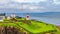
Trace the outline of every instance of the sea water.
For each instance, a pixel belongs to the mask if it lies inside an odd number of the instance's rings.
[[[30,19],[33,19],[45,22],[50,24],[59,25],[60,25],[60,16],[59,16],[55,14],[51,15],[53,14],[47,14],[35,13],[29,13],[30,17]],[[17,16],[24,17],[25,18],[26,17],[26,13],[13,13]],[[6,13],[6,16],[10,16],[12,13]]]

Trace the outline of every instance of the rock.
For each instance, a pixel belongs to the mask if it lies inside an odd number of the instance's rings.
[[[0,27],[0,34],[21,34],[20,31],[21,30],[12,26],[10,27]]]
[[[5,31],[4,27],[0,27],[0,34],[4,34],[5,32]]]

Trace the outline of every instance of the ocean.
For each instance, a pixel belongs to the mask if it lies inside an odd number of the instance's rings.
[[[60,15],[59,17],[60,14],[56,13],[51,13],[53,14],[49,13],[51,14],[47,13],[29,13],[30,17],[30,19],[35,19],[36,20],[45,22],[49,24],[60,25]],[[11,14],[15,14],[17,16],[24,17],[25,18],[26,17],[26,13],[6,13],[6,16],[10,16]]]

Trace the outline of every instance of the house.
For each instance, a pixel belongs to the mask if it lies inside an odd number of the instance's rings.
[[[15,14],[11,14],[11,15],[7,17],[7,19],[11,19],[16,17],[16,15]]]
[[[4,14],[0,14],[0,21],[3,21],[5,18],[5,12]]]
[[[12,15],[9,17],[14,18],[17,16],[15,14],[10,14]]]
[[[7,19],[10,19],[10,16],[8,16]]]

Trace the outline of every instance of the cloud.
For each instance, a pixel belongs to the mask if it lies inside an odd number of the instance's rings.
[[[0,4],[5,4],[9,2],[11,0],[0,0]]]
[[[12,1],[19,2],[25,2],[25,0],[14,0]]]
[[[60,4],[60,0],[54,0],[55,5],[56,4]]]
[[[35,11],[42,10],[46,8],[44,6],[40,6],[30,5],[22,5],[20,9],[26,10]]]
[[[57,11],[55,12],[59,11],[60,13],[60,2],[59,4],[60,1],[58,0],[59,1],[55,0],[51,1],[53,0],[36,0],[38,1],[34,0],[0,0],[0,10],[4,10],[4,9],[13,11],[11,10],[23,10],[24,13],[25,10],[29,12],[29,11],[34,12],[34,11],[37,12],[48,12],[51,11],[49,12],[53,11]],[[34,1],[35,2],[39,2],[36,4],[34,4]],[[29,2],[33,2],[32,4]],[[26,2],[28,3],[23,3],[25,2]],[[20,3],[21,1],[22,3]],[[7,2],[6,3],[6,1],[7,1]]]
[[[37,3],[41,1],[48,1],[46,0],[14,0],[12,1],[19,2],[33,2],[31,3],[36,2]]]

